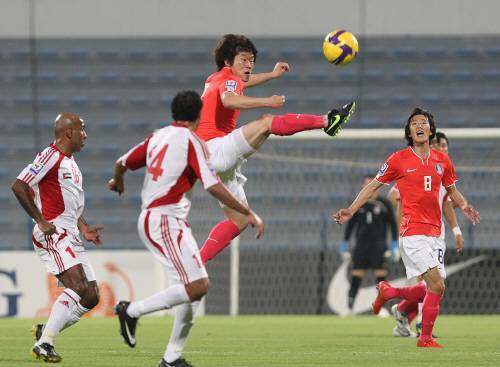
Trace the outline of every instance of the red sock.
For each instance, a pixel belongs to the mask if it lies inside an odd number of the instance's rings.
[[[418,303],[416,302],[412,302],[407,300],[404,300],[400,301],[397,307],[399,311],[405,313],[407,316],[409,324],[413,321],[418,314]]]
[[[443,297],[439,294],[433,293],[428,291],[423,301],[422,314],[422,325],[421,334],[420,338],[424,340],[432,338],[432,332],[434,325],[436,319],[439,313],[440,307],[440,302]]]
[[[201,258],[204,264],[213,258],[219,253],[227,246],[229,245],[232,240],[240,234],[239,228],[231,221],[228,219],[217,223],[211,231],[207,239],[203,245],[200,251]]]
[[[273,135],[287,136],[292,135],[298,132],[315,129],[324,128],[325,126],[325,121],[323,116],[316,115],[302,114],[287,114],[283,115],[274,116],[271,125],[271,131]]]
[[[387,291],[387,295],[391,298],[400,298],[412,302],[417,303],[422,302],[426,294],[426,286],[424,282],[420,282],[412,286],[402,287],[396,288],[392,288]]]

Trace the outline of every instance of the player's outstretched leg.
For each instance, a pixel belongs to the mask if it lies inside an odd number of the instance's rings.
[[[114,310],[119,319],[120,327],[120,333],[123,338],[125,343],[131,348],[135,347],[136,343],[135,334],[138,318],[129,316],[127,313],[127,310],[131,302],[125,301],[121,301],[115,306]]]
[[[345,105],[339,109],[332,109],[325,115],[293,114],[278,115],[272,116],[271,124],[268,131],[263,132],[281,136],[289,136],[302,131],[318,129],[323,129],[329,136],[335,136],[340,133],[342,125],[346,123],[350,118],[355,109],[356,105],[354,101]],[[247,139],[254,148],[259,148],[252,144],[253,140],[251,136]],[[249,132],[247,135],[252,135]]]
[[[58,363],[62,361],[62,357],[55,351],[54,346],[48,343],[43,343],[39,344],[35,344],[32,349],[32,354],[34,358],[50,363]]]
[[[379,314],[381,308],[386,302],[392,298],[393,298],[391,292],[389,291],[393,290],[393,288],[388,282],[384,281],[382,281],[376,286],[378,293],[376,298],[372,305],[372,310],[374,314]]]

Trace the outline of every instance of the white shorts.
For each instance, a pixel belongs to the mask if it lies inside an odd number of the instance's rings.
[[[81,264],[86,275],[87,281],[95,281],[96,279],[94,270],[88,258],[83,245],[78,233],[73,233],[67,230],[57,227],[57,233],[46,237],[36,224],[33,229],[32,239],[35,251],[44,265],[49,273],[57,275],[76,265]]]
[[[138,221],[138,230],[142,241],[155,258],[163,264],[169,277],[170,283],[178,283],[187,284],[202,278],[209,278],[200,256],[198,247],[188,224],[183,220],[164,214],[158,209],[152,210],[143,210],[140,215]]]
[[[215,138],[208,141],[207,144],[210,154],[210,160],[212,165],[222,181],[228,188],[235,197],[242,201],[246,202],[246,197],[243,187],[246,181],[246,177],[241,172],[241,167],[245,162],[248,157],[252,155],[255,151],[246,140],[243,134],[242,127],[235,130],[231,133],[223,137]]]
[[[399,244],[402,259],[405,265],[407,278],[412,278],[423,274],[432,268],[437,267],[443,278],[446,277],[444,266],[444,254],[445,248],[444,241],[437,238],[423,235],[410,236],[400,237]]]

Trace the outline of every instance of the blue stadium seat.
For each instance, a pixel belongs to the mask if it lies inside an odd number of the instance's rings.
[[[382,81],[385,77],[385,73],[383,69],[375,69],[369,68],[371,69],[365,70],[363,77],[364,78],[370,81],[375,81],[373,82]]]
[[[315,71],[313,72],[307,73],[305,76],[305,80],[309,82],[323,82],[328,81],[329,77],[329,73],[328,73],[321,71]]]
[[[132,82],[133,83],[144,83],[148,82],[149,77],[145,72],[139,71],[137,72],[129,73],[127,76],[128,81]]]
[[[467,118],[463,116],[456,116],[452,118],[450,118],[445,121],[440,122],[440,125],[445,126],[449,126],[455,128],[461,127],[465,127],[470,123],[470,119]],[[455,142],[453,144],[455,147]]]
[[[456,80],[457,81],[470,81],[474,79],[474,74],[472,70],[468,69],[459,69],[461,70],[456,70],[451,73],[452,79]]]
[[[393,49],[393,53],[395,57],[400,58],[406,59],[410,58],[414,58],[418,55],[417,48],[413,46],[401,46]]]
[[[120,75],[116,72],[112,71],[108,71],[100,74],[98,76],[99,81],[100,81],[104,83],[115,83],[119,81],[120,79]]]
[[[43,84],[44,83],[50,84],[62,81],[63,80],[59,80],[59,77],[57,73],[50,71],[46,72],[39,72],[37,76],[39,82]]]
[[[457,48],[454,52],[454,53],[456,57],[461,59],[464,58],[472,58],[478,56],[479,51],[475,49],[470,47],[460,47],[462,48]]]
[[[498,106],[500,102],[500,94],[491,92],[489,93],[481,94],[478,98],[478,102],[481,104],[485,105]]]
[[[400,81],[412,81],[416,79],[416,75],[415,72],[409,69],[398,69],[394,71],[392,75],[395,80]]]
[[[387,57],[387,52],[385,48],[383,47],[367,47],[360,55],[364,56],[368,59],[380,58]]]
[[[338,78],[339,81],[346,82],[355,82],[359,80],[360,76],[359,72],[349,69],[343,69],[331,75],[334,76],[332,77]]]
[[[88,105],[90,101],[89,100],[88,96],[84,95],[71,95],[69,102],[72,105],[77,106],[81,106]]]
[[[500,57],[500,47],[494,46],[492,47],[488,47],[486,50],[486,52],[487,56],[497,58],[495,57]]]
[[[50,48],[40,48],[37,52],[37,56],[40,60],[44,62],[53,61],[57,60],[59,57],[59,53],[56,49]]]
[[[96,56],[100,59],[107,61],[111,61],[119,58],[119,51],[115,49],[106,49],[102,50],[98,50],[96,53]]]
[[[126,56],[131,59],[136,60],[145,60],[149,57],[149,53],[147,49],[140,47],[135,47],[127,50]]]
[[[458,105],[458,106],[470,104],[472,102],[472,98],[469,94],[463,93],[457,93],[450,95],[448,99],[449,103],[454,105]]]
[[[497,118],[494,116],[478,116],[476,121],[477,121],[478,124],[483,127],[498,127],[498,125]]]
[[[32,103],[32,98],[31,94],[28,95],[14,96],[12,100],[14,104],[20,106],[24,106],[31,105]]]
[[[85,61],[91,58],[91,54],[90,50],[80,47],[76,47],[78,48],[71,48],[65,51],[65,54],[68,59],[78,62],[79,61]]]
[[[167,48],[162,48],[158,50],[157,54],[161,59],[172,60],[176,59],[179,57],[180,51],[178,48],[174,47],[165,47]]]
[[[149,99],[142,95],[136,95],[128,98],[128,103],[137,107],[144,107],[150,103]]]
[[[500,68],[496,68],[494,69],[487,69],[481,72],[481,78],[486,81],[495,82],[496,82],[500,81]]]
[[[437,46],[430,46],[424,50],[424,55],[429,58],[434,58],[438,59],[447,57],[449,55],[448,53],[448,49],[447,47]]]
[[[30,55],[30,51],[29,47],[21,47],[13,50],[10,54],[13,59],[19,62],[22,61],[26,61],[29,59]]]
[[[434,105],[437,104],[441,104],[445,103],[445,97],[438,94],[432,93],[426,93],[420,97],[424,104]]]
[[[113,107],[118,105],[119,103],[119,99],[117,96],[113,96],[110,95],[106,96],[100,96],[98,101],[99,105],[103,106],[104,107]]]
[[[169,71],[163,71],[159,73],[158,78],[158,79],[160,82],[169,83],[179,82],[179,77],[177,73]]]
[[[138,130],[143,131],[147,129],[148,128],[148,124],[144,121],[130,121],[127,123],[127,127],[130,129]]]
[[[32,76],[30,71],[22,70],[19,71],[12,75],[14,76],[13,77],[14,81],[22,83],[29,82],[32,80]]]
[[[56,95],[41,95],[39,98],[39,103],[41,107],[47,107],[62,103],[61,102]]]
[[[294,47],[287,47],[278,51],[278,57],[279,61],[284,61],[286,62],[295,60],[299,58],[300,58],[300,51],[298,48]]]
[[[72,83],[78,83],[76,84],[85,83],[89,83],[90,81],[90,76],[88,72],[84,71],[77,71],[70,73],[68,76],[68,81]]]
[[[392,95],[390,98],[390,100],[391,104],[402,105],[406,105],[411,104],[412,98],[413,100],[412,96],[409,95],[404,93],[397,93],[399,94]]]
[[[426,80],[429,81],[441,81],[445,78],[442,70],[436,69],[427,68],[421,71],[421,77]]]

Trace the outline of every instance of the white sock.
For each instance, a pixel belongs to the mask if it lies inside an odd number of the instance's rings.
[[[142,315],[156,311],[170,308],[182,303],[190,302],[190,300],[184,285],[180,284],[176,284],[170,286],[166,289],[140,301],[132,302],[127,309],[127,314],[132,317],[138,318]]]
[[[186,342],[190,330],[194,323],[194,316],[200,304],[200,301],[196,301],[191,303],[187,303],[176,306],[175,311],[174,325],[173,326],[169,342],[165,351],[164,358],[166,362],[170,363],[180,358]]]
[[[79,302],[75,304],[71,310],[70,315],[70,320],[65,324],[61,330],[62,331],[76,323],[77,323],[86,312],[90,311],[91,310],[83,306],[82,306]]]
[[[38,344],[46,343],[53,344],[53,340],[65,326],[67,323],[71,322],[72,318],[71,311],[77,305],[81,298],[77,293],[67,287],[56,300],[52,306],[50,315]]]

